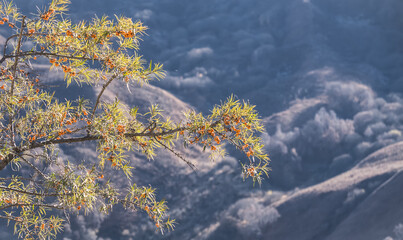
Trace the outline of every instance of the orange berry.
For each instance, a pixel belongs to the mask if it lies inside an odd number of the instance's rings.
[[[71,68],[66,66],[62,66],[63,72],[65,72],[66,73],[71,71]]]
[[[4,21],[0,21],[0,25],[3,25],[4,23]]]
[[[254,153],[252,149],[250,148],[248,152],[246,153],[248,157],[252,156]]]
[[[125,131],[125,127],[122,125],[118,125],[117,128],[117,130],[121,133]]]
[[[255,168],[252,167],[247,169],[249,175],[253,177],[255,174]]]
[[[47,21],[48,19],[49,21],[50,15],[48,14],[45,14],[41,15],[41,17],[42,19]]]

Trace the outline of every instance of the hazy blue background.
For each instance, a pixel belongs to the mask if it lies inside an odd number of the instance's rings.
[[[403,2],[399,0],[145,0],[72,0],[70,15],[73,20],[90,18],[95,15],[123,15],[142,20],[150,28],[142,43],[141,52],[146,58],[163,63],[169,75],[163,81],[151,83],[159,88],[136,90],[133,96],[123,95],[128,104],[158,102],[165,103],[166,109],[185,109],[190,106],[206,113],[212,106],[232,93],[255,104],[265,122],[267,132],[262,135],[272,160],[270,177],[259,187],[252,188],[250,182],[242,182],[238,161],[243,157],[234,151],[226,158],[213,164],[196,149],[187,152],[189,158],[199,162],[202,170],[196,175],[172,157],[165,154],[151,163],[140,159],[135,173],[139,182],[157,187],[159,196],[167,199],[173,216],[179,221],[176,231],[163,236],[154,233],[152,224],[146,221],[143,214],[128,214],[117,208],[110,216],[92,215],[74,217],[64,234],[65,239],[291,239],[299,240],[344,239],[403,239],[403,195],[402,191],[403,141]],[[33,12],[34,6],[41,5],[44,1],[20,1],[15,1],[25,12]],[[65,150],[66,155],[77,156],[90,150]],[[175,95],[180,101],[158,87]],[[89,89],[88,96],[94,97]]]

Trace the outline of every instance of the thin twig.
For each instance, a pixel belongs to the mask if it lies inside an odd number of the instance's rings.
[[[14,203],[16,204],[11,204],[1,207],[0,206],[0,210],[2,210],[13,207],[28,206],[32,206],[34,205],[36,207],[44,207],[58,209],[64,209],[63,207],[55,206],[57,205],[52,205],[36,203],[35,204],[31,203]]]
[[[28,52],[24,52],[14,55],[6,55],[2,57],[5,58],[11,58],[19,56],[19,57],[24,56],[50,56],[59,57],[63,57],[71,59],[86,60],[93,60],[93,58],[83,57],[72,56],[68,55],[64,55],[56,53],[50,53],[34,51],[30,51]],[[0,62],[1,64],[1,60]]]
[[[16,176],[14,177],[0,178],[0,181],[5,181],[12,180],[16,178],[17,179],[30,181],[35,182],[41,182],[43,181],[38,181],[31,178],[27,178]]]
[[[95,112],[99,104],[100,99],[102,95],[108,86],[117,76],[115,73],[103,86],[101,91],[98,95],[97,99],[92,112],[91,121],[92,122],[95,115]]]
[[[6,51],[8,44],[9,41],[13,38],[18,37],[21,33],[20,34],[16,34],[12,35],[6,39],[6,41],[4,45],[3,52],[3,59],[5,55],[6,57]],[[26,36],[39,35],[47,35],[44,33],[38,33],[26,34],[28,33],[24,34],[23,32],[22,36]],[[1,59],[0,62],[1,63],[5,60]]]
[[[10,132],[11,138],[11,142],[14,147],[15,145],[15,130],[14,121],[15,113],[11,113],[9,119],[9,121],[11,133]],[[16,78],[16,74],[18,62],[18,57],[16,57],[15,60],[12,70],[13,72],[13,78],[11,83],[10,92],[10,97],[12,97],[14,92],[14,87]],[[21,26],[16,52],[18,53],[20,51],[22,36],[23,31],[25,23],[25,20],[26,16],[23,16]]]
[[[5,44],[4,43],[3,53],[3,59],[5,55],[6,55],[6,51],[9,40],[10,40],[15,37],[20,36],[17,34],[15,34],[7,38]],[[1,64],[4,60],[2,59]]]
[[[145,133],[147,130],[151,128],[151,126],[155,125],[155,121],[151,122],[150,122],[148,126],[145,128],[144,129],[141,133]]]
[[[21,43],[23,32],[25,25],[25,20],[26,16],[23,16],[21,24],[21,27],[19,35],[17,47],[16,52],[17,53],[16,55],[14,64],[13,69],[13,77],[11,85],[10,96],[12,96],[13,95],[15,79],[16,77],[16,72],[19,58],[18,53],[20,52],[21,44]]]
[[[0,189],[2,189],[10,191],[18,192],[24,194],[32,195],[36,196],[49,197],[54,197],[63,195],[67,195],[66,194],[50,193],[52,194],[41,193],[31,192],[18,189],[2,186],[0,186]]]
[[[3,219],[12,220],[17,222],[21,222],[21,220],[17,220],[17,218],[16,218],[5,216],[0,215],[0,218]]]
[[[35,166],[30,162],[23,157],[21,155],[20,157],[23,161],[29,165],[37,172],[45,179],[47,179],[46,175]]]
[[[154,136],[154,140],[164,147],[166,149],[172,153],[183,161],[184,161],[195,173],[197,169],[195,165],[188,160],[186,159],[181,155],[171,148],[166,145],[160,141],[155,137]]]

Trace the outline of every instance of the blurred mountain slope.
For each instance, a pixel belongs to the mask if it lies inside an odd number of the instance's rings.
[[[403,210],[401,206],[403,199],[401,188],[403,164],[403,151],[401,142],[377,151],[369,157],[374,161],[370,164],[360,165],[320,184],[300,190],[288,197],[273,204],[281,216],[279,220],[265,228],[264,239],[300,240],[307,239],[351,239],[364,240],[381,239],[392,233],[395,223],[402,220]],[[402,156],[393,160],[389,159],[387,154],[391,151]],[[362,162],[368,162],[365,158]]]

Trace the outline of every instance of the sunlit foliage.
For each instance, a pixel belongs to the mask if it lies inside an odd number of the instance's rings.
[[[175,150],[175,144],[200,145],[211,154],[211,158],[224,155],[225,142],[231,144],[244,153],[246,161],[240,161],[244,179],[250,177],[256,182],[261,183],[263,175],[267,174],[269,160],[256,133],[264,130],[253,105],[231,97],[221,104],[214,107],[209,116],[191,111],[185,113],[181,122],[173,122],[156,106],[151,106],[148,112],[138,113],[138,107],[127,107],[117,99],[111,103],[100,101],[104,92],[113,81],[122,81],[128,84],[146,85],[150,80],[164,78],[164,72],[160,64],[147,63],[137,54],[139,43],[147,28],[140,22],[124,17],[116,16],[114,20],[107,17],[95,18],[90,22],[71,23],[66,13],[69,0],[53,0],[47,8],[41,10],[34,16],[21,15],[11,3],[3,2],[0,7],[0,24],[2,28],[8,28],[15,33],[6,39],[0,64],[0,171],[11,167],[13,175],[0,177],[0,217],[14,223],[16,233],[21,239],[53,239],[63,228],[63,220],[73,213],[99,211],[106,214],[118,203],[127,209],[145,211],[158,231],[173,230],[175,221],[169,218],[165,201],[157,201],[154,188],[139,186],[132,182],[133,165],[127,156],[132,151],[143,153],[148,158],[155,158],[157,148],[170,152],[196,170],[196,166]],[[34,63],[45,59],[50,63],[50,70],[63,72],[66,85],[77,84],[101,85],[102,89],[94,102],[81,98],[62,101],[56,99],[34,67]],[[66,144],[73,144],[88,141],[97,142],[98,163],[92,165],[58,157],[57,149]],[[111,182],[109,175],[113,174],[124,174],[129,187],[122,189]]]

